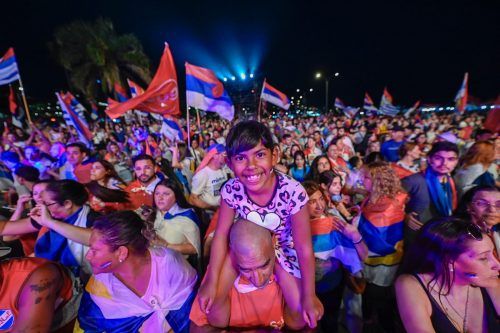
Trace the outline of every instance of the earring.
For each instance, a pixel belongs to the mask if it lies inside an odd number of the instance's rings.
[[[123,259],[119,259],[119,262],[122,263],[123,263],[124,260]]]

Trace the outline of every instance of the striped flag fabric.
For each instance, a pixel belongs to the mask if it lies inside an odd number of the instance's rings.
[[[88,126],[85,116],[85,114],[87,111],[85,107],[78,101],[72,93],[68,91],[69,92],[63,93],[60,94],[66,103],[71,106],[72,110],[78,115],[82,122],[86,124]]]
[[[131,96],[134,97],[141,95],[144,93],[144,89],[130,79],[127,79],[127,81],[129,88]]]
[[[461,86],[455,98],[456,108],[457,112],[462,113],[464,112],[467,104],[468,96],[468,73],[466,72]]]
[[[332,257],[337,259],[353,274],[354,274],[361,270],[363,266],[355,247],[352,241],[350,240],[340,232],[336,230],[333,224],[334,216],[330,216],[322,218],[314,219],[310,220],[311,226],[312,242],[313,246],[314,256],[319,259],[326,260]]]
[[[0,58],[0,85],[4,85],[9,84],[15,81],[20,79],[19,69],[18,68],[13,48],[9,48],[2,58]]]
[[[397,270],[398,266],[402,259],[403,251],[403,235],[404,219],[405,215],[404,210],[407,195],[403,193],[397,195],[395,199],[385,198],[378,200],[376,204],[368,203],[364,204],[359,222],[358,229],[362,236],[368,248],[369,252],[368,258],[365,261],[365,266],[364,270],[365,276],[369,281],[372,279],[383,279],[385,282],[377,281],[380,283],[386,283],[393,280]],[[385,274],[376,274],[381,272]]]
[[[68,102],[67,98],[64,98],[62,93],[56,93],[57,98],[63,112],[63,116],[68,126],[71,126],[75,128],[79,136],[79,139],[88,146],[90,145],[93,136],[91,132],[88,127],[87,123],[82,119],[79,116],[72,108],[70,102]]]
[[[187,63],[185,63],[186,75],[186,91],[187,105],[193,107],[206,111],[214,112],[218,114],[223,118],[230,121],[234,118],[234,106],[231,99],[228,94],[223,85],[212,70]]]
[[[335,97],[335,102],[334,104],[335,108],[340,109],[338,110],[343,110],[345,107],[345,105],[341,99],[337,97],[336,99]]]
[[[128,100],[130,98],[128,98],[126,90],[118,83],[116,83],[114,84],[114,88],[118,101],[120,102],[124,102]]]
[[[136,83],[133,81],[127,78],[127,82],[129,87],[130,94],[132,98],[142,95],[144,93],[144,89]],[[141,120],[143,116],[147,118],[148,114],[149,113],[138,110],[134,110],[134,112]],[[160,117],[161,120],[162,116],[158,114],[151,114],[151,115]]]
[[[268,83],[264,79],[261,95],[261,99],[270,103],[285,110],[288,110],[290,106],[290,100],[287,95],[283,93]]]
[[[372,99],[368,93],[366,92],[365,92],[363,109],[368,113],[375,113],[375,115],[378,111]]]
[[[413,106],[404,111],[404,114],[403,114],[405,118],[409,118],[411,114],[417,110],[421,102],[419,99]]]
[[[188,137],[177,120],[173,117],[167,115],[163,117],[163,120],[161,130],[161,134],[168,138],[171,142],[184,141]]]
[[[90,102],[91,110],[91,114],[90,116],[92,120],[97,120],[99,117],[98,108],[95,102],[93,101]]]
[[[380,114],[393,117],[397,115],[400,111],[399,108],[393,105],[393,99],[389,92],[388,92],[387,88],[384,88],[384,91],[381,100],[380,104],[379,113]]]
[[[361,108],[357,107],[346,106],[342,111],[347,117],[351,119],[354,118],[360,109]]]

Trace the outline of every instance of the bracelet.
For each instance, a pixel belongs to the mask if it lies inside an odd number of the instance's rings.
[[[361,235],[358,241],[353,241],[353,244],[356,245],[362,242],[363,241],[363,237]]]

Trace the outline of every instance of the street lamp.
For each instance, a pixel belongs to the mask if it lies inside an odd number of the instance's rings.
[[[330,77],[327,75],[325,75],[325,112],[328,113],[328,109],[329,91],[329,82],[330,78],[333,79],[339,77],[340,73],[336,71],[332,77]],[[321,79],[322,78],[322,74],[319,72],[318,71],[315,75],[316,80],[317,79]]]

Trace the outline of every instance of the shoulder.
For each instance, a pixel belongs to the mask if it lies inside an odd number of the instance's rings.
[[[401,180],[402,184],[407,185],[421,185],[426,183],[424,175],[421,173],[416,173],[406,177]]]

